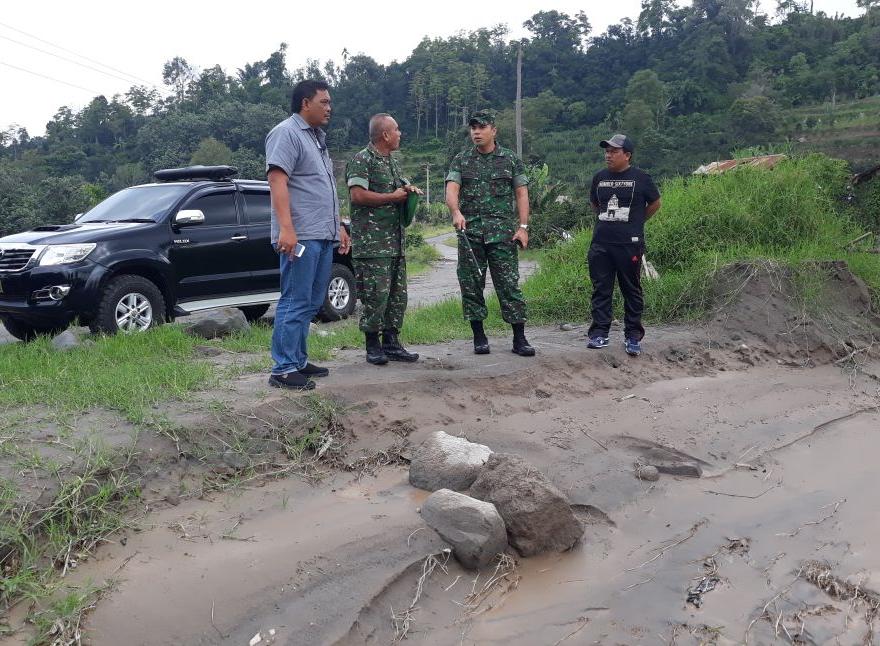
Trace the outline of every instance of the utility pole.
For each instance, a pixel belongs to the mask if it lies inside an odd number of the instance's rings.
[[[426,205],[429,209],[430,205],[430,163],[426,163]]]
[[[522,159],[522,108],[521,104],[522,98],[522,43],[520,42],[518,50],[517,61],[517,83],[516,90],[515,113],[516,147],[517,155]]]

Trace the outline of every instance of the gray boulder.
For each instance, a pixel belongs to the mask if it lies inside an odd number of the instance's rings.
[[[438,430],[414,451],[411,462],[409,480],[413,486],[430,491],[441,489],[450,489],[456,491],[466,490],[475,480],[479,471],[492,453],[488,446],[470,442],[463,438],[453,436]]]
[[[426,523],[453,547],[453,553],[463,566],[470,569],[478,569],[489,564],[498,553],[504,552],[507,546],[507,534],[504,522],[494,505],[448,489],[441,489],[429,495],[421,509],[421,514]]]
[[[237,332],[247,331],[251,327],[242,311],[235,308],[225,308],[209,312],[196,321],[186,326],[185,331],[189,334],[207,339],[222,338]]]
[[[574,546],[584,533],[583,527],[574,514],[565,496],[539,471],[517,455],[492,453],[468,492],[471,496],[495,505],[506,525],[510,544],[523,556],[530,556],[552,551],[559,552],[567,550]]]
[[[51,342],[52,346],[55,350],[65,351],[81,346],[80,340],[76,333],[71,330],[66,330],[54,337]]]

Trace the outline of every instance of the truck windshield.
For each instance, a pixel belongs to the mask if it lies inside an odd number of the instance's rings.
[[[142,186],[127,188],[112,195],[88,211],[78,219],[76,223],[126,221],[159,221],[191,187],[189,184],[168,184],[162,185]]]

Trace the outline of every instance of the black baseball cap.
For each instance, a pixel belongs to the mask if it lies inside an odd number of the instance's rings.
[[[634,153],[634,145],[631,139],[630,139],[624,134],[615,134],[609,139],[601,141],[599,145],[603,148],[613,147],[614,148],[622,148],[625,152]]]

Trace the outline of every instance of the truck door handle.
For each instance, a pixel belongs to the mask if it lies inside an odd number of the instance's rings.
[[[231,237],[230,240],[237,241],[243,240],[247,240],[249,236],[242,234],[238,234]]]

